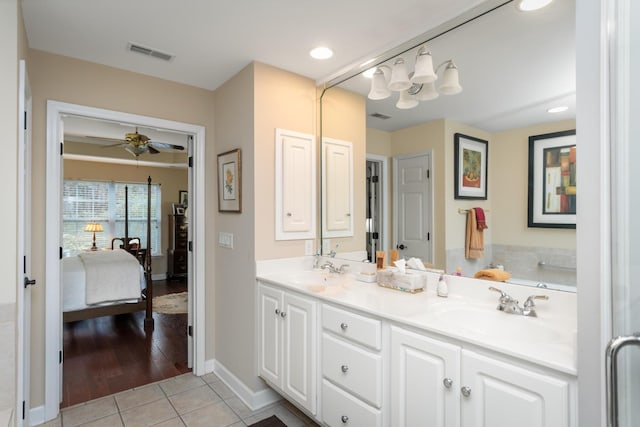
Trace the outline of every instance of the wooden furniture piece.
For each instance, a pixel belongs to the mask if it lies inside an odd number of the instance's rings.
[[[188,243],[188,225],[187,218],[182,214],[169,214],[169,243],[167,273],[168,279],[186,278],[188,271],[187,257]]]
[[[138,302],[116,303],[85,308],[80,310],[69,311],[63,312],[63,322],[69,322],[105,316],[109,316],[135,312],[145,310],[144,329],[153,330],[154,324],[152,307],[153,291],[153,285],[151,275],[151,256],[147,256],[151,251],[151,176],[148,177],[147,198],[147,248],[141,248],[141,242],[139,237],[130,238],[128,234],[128,190],[125,186],[125,236],[112,239],[112,250],[117,240],[123,243],[119,246],[134,255],[144,268],[146,287],[142,292]]]

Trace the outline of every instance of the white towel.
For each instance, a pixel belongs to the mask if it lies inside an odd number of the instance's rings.
[[[137,259],[125,250],[118,249],[110,251],[100,251],[84,252],[79,255],[85,267],[86,277],[86,303],[91,304],[140,298],[140,277],[139,273],[140,265]]]

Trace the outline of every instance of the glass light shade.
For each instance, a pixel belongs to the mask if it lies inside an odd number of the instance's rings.
[[[540,9],[546,6],[552,2],[552,0],[520,0],[515,3],[518,10],[525,11],[532,11]]]
[[[429,83],[424,83],[420,91],[413,97],[419,101],[427,101],[435,99],[439,97],[439,93],[437,92],[434,81]]]
[[[458,69],[452,61],[449,61],[447,65],[443,74],[443,80],[441,85],[439,86],[438,91],[442,94],[447,95],[451,95],[459,93],[463,90],[459,82]]]
[[[411,83],[428,83],[433,82],[437,80],[437,76],[433,68],[433,60],[430,52],[425,50],[424,48],[421,48],[418,53],[416,60],[414,72],[413,76],[411,78]]]
[[[393,66],[391,76],[388,86],[388,90],[399,92],[404,91],[410,88],[412,84],[409,80],[407,68],[405,62],[402,58],[397,58]]]
[[[400,109],[410,109],[415,107],[419,104],[418,100],[417,100],[405,90],[405,91],[400,92],[400,95],[398,100],[396,104],[396,107]]]
[[[369,93],[368,98],[372,100],[380,100],[388,98],[392,94],[387,87],[387,84],[384,73],[381,69],[377,69],[372,77],[371,88]]]

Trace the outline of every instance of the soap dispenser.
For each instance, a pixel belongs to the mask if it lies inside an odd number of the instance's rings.
[[[440,275],[436,290],[438,296],[441,297],[447,297],[448,295],[448,287],[444,277],[444,275]]]

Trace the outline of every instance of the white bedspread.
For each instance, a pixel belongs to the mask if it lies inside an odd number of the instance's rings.
[[[110,251],[104,251],[84,252],[79,255],[85,270],[85,296],[86,304],[90,305],[108,302],[136,299],[140,298],[140,272],[141,266],[137,259],[125,250],[117,249]]]

